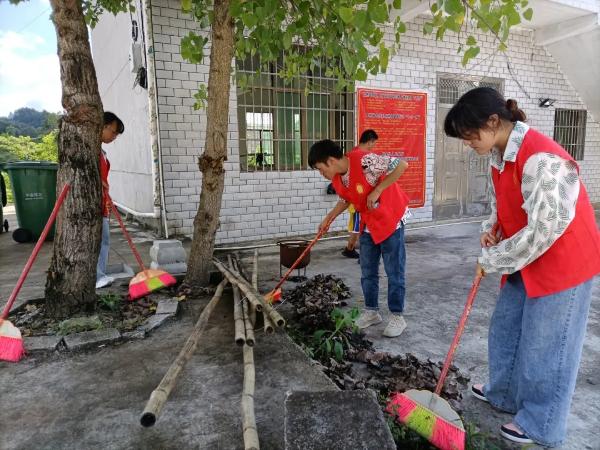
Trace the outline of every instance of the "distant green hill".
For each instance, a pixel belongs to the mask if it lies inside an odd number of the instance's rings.
[[[12,136],[28,136],[34,139],[37,139],[58,128],[59,114],[46,111],[38,111],[32,108],[25,107],[16,110],[7,117],[0,117],[0,134],[6,134]]]

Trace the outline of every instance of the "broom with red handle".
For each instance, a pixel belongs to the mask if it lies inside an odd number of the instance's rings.
[[[455,353],[462,335],[482,278],[482,274],[477,274],[474,280],[466,302],[455,334],[447,355],[434,392],[413,389],[403,393],[397,393],[391,396],[387,406],[386,411],[396,416],[398,420],[424,437],[441,450],[464,450],[466,433],[461,418],[440,395]],[[499,225],[495,224],[490,233],[494,236],[497,236]]]
[[[65,184],[56,202],[49,218],[17,282],[0,317],[0,360],[15,362],[19,361],[23,356],[25,352],[20,331],[11,322],[6,320],[11,309],[38,254],[52,226],[70,188],[70,184]]]
[[[128,232],[125,227],[121,217],[111,198],[107,193],[107,198],[110,203],[112,211],[117,220],[122,231],[136,259],[141,271],[130,281],[129,288],[129,296],[132,301],[145,296],[156,290],[176,284],[176,279],[171,275],[163,270],[155,269],[147,269],[144,264]]]
[[[300,264],[304,257],[325,233],[333,221],[334,220],[330,220],[324,227],[320,229],[316,236],[310,242],[304,250],[284,275],[273,289],[273,290],[264,296],[266,300],[272,303],[280,300],[281,296],[281,287],[295,268]]]

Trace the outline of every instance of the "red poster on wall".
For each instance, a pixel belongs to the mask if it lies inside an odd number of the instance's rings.
[[[379,137],[374,152],[403,158],[410,166],[398,182],[409,197],[410,201],[409,206],[414,208],[423,206],[425,202],[426,141],[427,93],[406,91],[358,88],[357,93],[358,101],[357,124],[358,137],[367,129],[374,129]]]

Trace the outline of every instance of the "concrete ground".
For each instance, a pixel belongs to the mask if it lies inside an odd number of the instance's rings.
[[[241,386],[241,350],[232,343],[233,326],[229,318],[230,308],[224,303],[211,319],[211,328],[187,367],[162,416],[153,429],[143,429],[137,421],[147,399],[190,332],[193,320],[208,299],[187,303],[181,319],[157,330],[147,339],[83,354],[26,360],[16,364],[0,363],[0,449],[47,449],[93,448],[128,449],[239,448],[241,441],[239,402]],[[410,352],[421,358],[443,360],[472,281],[475,258],[478,252],[478,224],[470,223],[407,230],[407,291],[405,316],[409,326],[401,337],[394,339],[381,338],[384,323],[367,331],[378,349],[400,354]],[[281,335],[266,337],[259,335],[256,350],[257,378],[257,420],[263,448],[282,448],[283,399],[286,390],[326,390],[335,388]],[[600,424],[600,372],[600,324],[599,287],[595,286],[583,356],[569,422],[569,436],[563,450],[600,449],[600,438],[595,437]],[[484,381],[487,373],[487,328],[498,290],[499,277],[489,276],[484,279],[455,360],[456,364],[475,381]],[[344,279],[353,292],[352,304],[362,305],[359,264],[340,256],[344,240],[327,240],[315,246],[307,274],[332,273]],[[14,243],[8,234],[0,234],[0,296],[5,301],[33,245]],[[464,404],[466,420],[480,426],[484,433],[496,436],[500,424],[510,421],[510,416],[498,413],[466,394]],[[19,299],[42,297],[50,244],[45,244],[40,260],[36,264]],[[279,276],[277,247],[261,249],[260,282],[263,292],[271,288]],[[134,262],[117,230],[113,229],[113,262],[120,262],[118,254],[129,264]],[[151,242],[141,242],[150,235],[138,230],[135,234],[146,258]],[[386,279],[381,268],[380,298],[385,299]],[[386,311],[385,301],[380,305]]]

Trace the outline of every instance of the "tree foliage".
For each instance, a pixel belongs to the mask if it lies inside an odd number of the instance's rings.
[[[230,10],[235,26],[235,57],[242,60],[249,56],[259,55],[262,68],[278,62],[278,75],[286,81],[314,70],[318,65],[326,76],[336,78],[339,89],[351,86],[354,81],[365,81],[368,76],[386,72],[390,58],[401,45],[401,38],[407,27],[401,19],[402,0],[304,0],[296,1],[274,0],[230,0]],[[423,27],[424,34],[435,33],[436,39],[442,40],[448,31],[458,34],[461,43],[458,50],[463,56],[462,62],[464,66],[481,52],[473,31],[489,32],[494,35],[500,50],[506,50],[510,29],[524,20],[530,20],[533,13],[526,0],[438,0],[431,3],[430,9],[432,16]],[[191,30],[181,41],[182,58],[192,63],[201,63],[209,38]],[[182,0],[182,9],[192,15],[202,28],[208,29],[212,22],[212,0]],[[201,86],[196,96],[198,107],[207,100],[206,89]],[[237,77],[237,87],[244,88],[247,83],[245,74]],[[385,40],[386,31],[392,32],[393,41]]]

